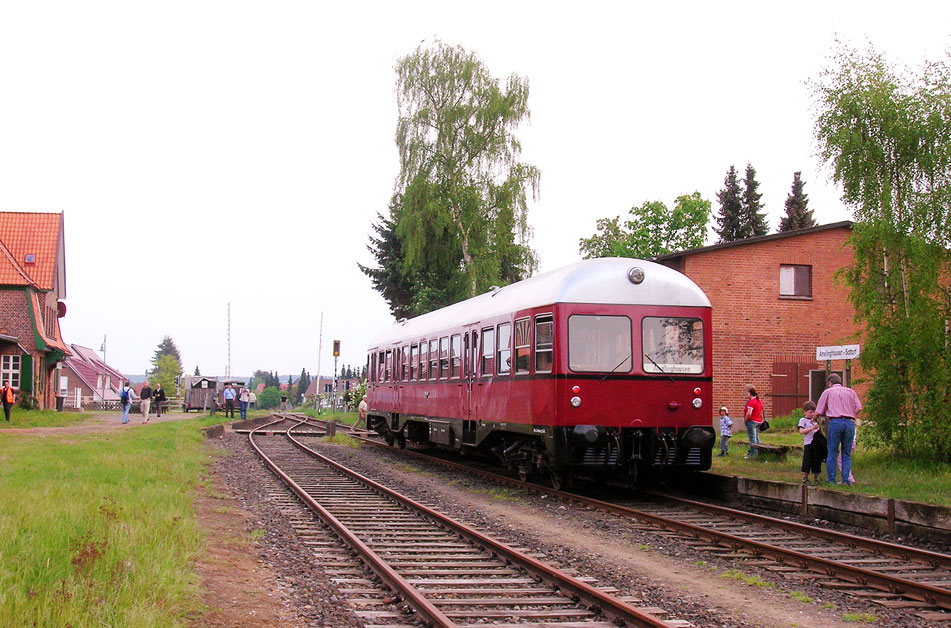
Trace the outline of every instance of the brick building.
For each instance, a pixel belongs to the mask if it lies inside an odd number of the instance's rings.
[[[824,363],[815,362],[816,346],[861,344],[861,327],[854,322],[854,310],[848,300],[847,288],[834,280],[834,272],[851,264],[855,253],[846,242],[851,233],[852,222],[845,221],[791,232],[762,236],[659,256],[656,261],[684,273],[705,291],[713,306],[714,414],[720,405],[726,405],[734,418],[740,417],[747,398],[746,385],[756,386],[768,417],[787,414],[810,398],[816,400],[824,387]],[[844,362],[833,363],[833,370],[842,370]]]
[[[21,394],[36,397],[40,408],[54,408],[58,382],[56,373],[62,361],[70,352],[62,338],[58,319],[66,314],[66,306],[61,300],[66,297],[65,280],[64,223],[61,213],[0,212],[0,379],[7,380]]]

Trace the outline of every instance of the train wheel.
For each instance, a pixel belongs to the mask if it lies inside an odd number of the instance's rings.
[[[572,484],[572,475],[568,472],[561,473],[551,472],[550,475],[550,481],[554,490],[559,491],[569,489]]]
[[[531,476],[531,470],[529,466],[520,465],[518,468],[518,476],[521,482],[528,482]]]
[[[397,446],[401,449],[406,449],[406,437],[403,433],[396,435],[396,442]]]

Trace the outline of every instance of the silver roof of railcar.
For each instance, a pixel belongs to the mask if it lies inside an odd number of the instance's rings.
[[[412,338],[426,337],[436,332],[488,319],[506,313],[561,303],[619,304],[687,306],[710,307],[710,301],[699,287],[686,276],[666,266],[643,260],[624,258],[598,258],[583,261],[533,277],[388,327],[372,339],[371,347],[378,347]],[[628,280],[628,273],[634,266],[644,270],[644,281],[638,285]]]

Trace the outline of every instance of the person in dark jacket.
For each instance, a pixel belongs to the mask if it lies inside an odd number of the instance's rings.
[[[150,410],[151,399],[153,392],[147,381],[140,392],[140,408],[143,418],[142,422],[144,423],[148,422]]]
[[[163,402],[166,400],[166,396],[165,391],[161,388],[161,383],[157,383],[152,395],[153,403],[155,407],[157,415],[157,419],[161,417],[161,411]]]

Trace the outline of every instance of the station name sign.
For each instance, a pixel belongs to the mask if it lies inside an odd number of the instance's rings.
[[[845,345],[843,346],[835,346],[817,347],[816,352],[816,361],[839,360],[847,360],[857,358],[860,354],[860,345]]]

